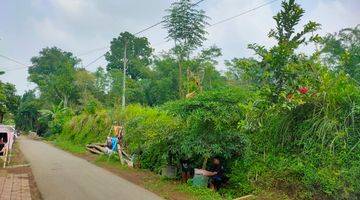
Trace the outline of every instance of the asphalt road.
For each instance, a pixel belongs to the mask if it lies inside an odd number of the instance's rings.
[[[44,200],[130,200],[157,200],[161,198],[150,192],[136,185],[84,160],[43,142],[22,138],[20,141],[20,147],[27,160],[29,161],[38,187]]]

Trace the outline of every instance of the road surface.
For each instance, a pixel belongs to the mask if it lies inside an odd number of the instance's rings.
[[[161,198],[150,192],[136,185],[84,160],[43,142],[22,138],[20,141],[20,147],[27,160],[29,161],[38,187],[44,200],[124,200],[157,200]]]

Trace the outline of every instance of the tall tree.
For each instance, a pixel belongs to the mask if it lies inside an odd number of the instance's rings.
[[[105,54],[105,57],[108,62],[107,69],[108,71],[114,69],[119,69],[123,70],[124,60],[124,50],[126,45],[127,51],[127,73],[129,77],[136,80],[146,78],[150,70],[148,66],[151,62],[151,58],[153,50],[150,45],[146,37],[137,37],[132,34],[128,32],[122,32],[119,37],[115,38],[111,41],[110,51]]]
[[[355,26],[357,27],[351,28],[341,29],[338,33],[326,35],[321,41],[322,47],[321,52],[324,56],[324,60],[327,65],[331,68],[337,70],[337,71],[341,70],[349,75],[358,82],[360,82],[360,25]]]
[[[77,98],[77,89],[75,84],[75,66],[81,61],[72,54],[72,53],[64,51],[56,47],[51,48],[44,48],[41,52],[40,50],[39,56],[33,57],[31,61],[33,65],[29,68],[29,72],[30,76],[28,78],[30,81],[36,83],[40,91],[43,98],[48,99],[52,103],[57,105],[62,101],[65,107],[70,103],[76,102]]]
[[[260,56],[262,60],[260,64],[264,67],[263,73],[263,77],[268,84],[270,93],[269,95],[273,102],[277,102],[279,97],[282,92],[286,91],[286,89],[296,77],[298,75],[294,71],[292,64],[296,62],[299,58],[296,54],[295,51],[299,46],[312,41],[317,41],[319,37],[317,35],[306,38],[307,34],[312,33],[318,29],[321,26],[317,23],[310,21],[304,25],[301,31],[297,32],[295,30],[301,19],[305,11],[293,0],[291,0],[282,2],[282,10],[273,17],[276,22],[276,28],[271,30],[268,36],[277,40],[277,44],[268,50],[263,46],[253,44],[249,45],[249,48],[254,50],[258,56]]]
[[[205,35],[208,33],[204,30],[207,24],[208,17],[206,16],[204,11],[197,8],[197,5],[193,4],[190,0],[180,0],[171,4],[171,7],[167,10],[168,14],[164,18],[165,25],[164,26],[168,32],[168,39],[172,39],[175,43],[174,51],[178,58],[179,76],[179,97],[183,96],[182,85],[182,78],[183,74],[182,69],[182,62],[185,58],[189,59],[191,52],[202,45],[204,40],[206,39]]]

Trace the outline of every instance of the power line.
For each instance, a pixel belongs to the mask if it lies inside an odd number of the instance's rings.
[[[209,25],[208,28],[231,20],[246,14],[263,7],[267,5],[271,4],[277,1],[280,1],[278,0],[274,0],[270,1],[266,3],[260,4],[260,5],[253,8],[245,11],[241,13],[235,15],[224,19],[214,23],[214,24]]]
[[[3,71],[8,72],[15,71],[23,69],[26,69],[32,66],[22,66],[24,67],[20,67],[7,70],[6,69]]]
[[[248,10],[244,11],[243,12],[230,17],[224,19],[214,23],[207,26],[206,29],[207,29],[214,26],[218,25],[222,23],[224,23],[231,20],[246,14],[261,8],[265,6],[273,3],[277,1],[280,1],[278,0],[274,0],[270,1],[266,3],[261,4],[255,7]],[[162,41],[164,42],[160,42],[155,45],[161,45],[168,42],[169,41]]]
[[[158,26],[163,23],[164,23],[164,20],[160,21],[141,30],[133,34],[135,35],[135,36],[145,32],[153,28]],[[102,50],[111,47],[108,45],[103,47],[93,49],[83,53],[82,53],[77,56],[82,56],[90,54],[94,52],[100,51]],[[204,1],[206,0],[200,0],[195,3],[191,5],[193,6],[196,6],[203,2]]]
[[[100,51],[106,49],[110,47],[108,44],[107,46],[105,46],[98,48],[87,51],[83,53],[78,54],[78,56],[82,56],[90,54],[94,52]]]
[[[0,54],[0,58],[1,57],[11,61],[24,66],[28,66],[26,64],[22,63],[22,62],[17,60],[4,55]]]
[[[148,30],[153,28],[165,22],[164,20],[161,21],[156,23],[150,26],[139,31],[134,34],[134,35],[138,35],[142,33],[147,31]],[[204,0],[200,0],[195,3],[191,5],[191,7],[199,5],[201,2],[206,1]]]
[[[224,19],[209,25],[205,28],[209,28],[215,26],[219,24],[224,23],[231,20],[246,14],[261,8],[265,6],[273,3],[280,0],[273,0],[266,3],[261,4],[251,9],[247,10],[243,12],[230,17]],[[140,34],[157,26],[164,22],[165,21],[161,21],[159,22],[154,24],[140,31],[135,33],[134,35],[136,35]],[[85,55],[98,51],[108,48],[110,46],[104,46],[104,47],[93,49],[79,55]],[[96,62],[102,58],[105,54],[102,54],[102,55],[98,57],[94,60],[87,64],[84,68],[86,68]],[[192,5],[195,6],[206,0],[201,0],[197,2]],[[165,41],[161,43],[156,44],[159,45],[160,45],[167,42],[168,41]]]
[[[104,54],[102,54],[102,55],[98,57],[94,60],[89,63],[83,67],[83,68],[87,69],[86,68],[95,63],[103,57],[106,55]]]
[[[146,28],[140,31],[135,33],[134,35],[138,35],[146,31],[159,25],[163,23],[164,21],[163,20]]]

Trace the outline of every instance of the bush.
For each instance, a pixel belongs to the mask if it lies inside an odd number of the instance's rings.
[[[196,165],[204,167],[208,158],[215,156],[218,156],[226,160],[230,160],[241,155],[242,149],[244,145],[244,140],[238,129],[238,125],[245,117],[245,113],[241,106],[241,104],[247,101],[248,92],[238,89],[229,89],[201,93],[193,99],[180,100],[164,105],[163,109],[168,110],[172,115],[180,117],[184,120],[185,126],[181,136],[179,139],[179,146],[182,156],[190,158],[197,161]],[[202,159],[204,163],[200,163]]]
[[[350,199],[359,195],[359,179],[353,178],[359,176],[357,164],[358,164],[360,151],[359,140],[360,126],[359,122],[360,116],[360,88],[343,74],[334,74],[325,70],[321,75],[318,85],[314,84],[309,93],[303,96],[299,104],[289,108],[279,104],[264,107],[264,104],[254,104],[248,111],[248,121],[242,124],[249,139],[248,146],[249,150],[244,154],[244,158],[234,165],[230,181],[240,184],[236,187],[240,193],[245,192],[252,188],[260,187],[266,189],[273,188],[282,190],[298,198]],[[240,180],[245,178],[246,181]]]
[[[93,114],[85,112],[79,115],[73,117],[68,121],[65,124],[62,132],[57,139],[62,140],[70,141],[74,144],[79,145],[83,145],[96,142],[104,142],[109,133],[110,129],[112,125],[110,116],[106,110],[97,110]]]
[[[139,105],[131,105],[126,108],[125,116],[126,118],[126,129],[125,142],[130,152],[140,154],[140,159],[142,167],[157,171],[160,171],[161,167],[168,165],[172,165],[177,164],[178,146],[178,140],[182,126],[181,119],[171,116],[166,112],[156,108],[143,107]]]

